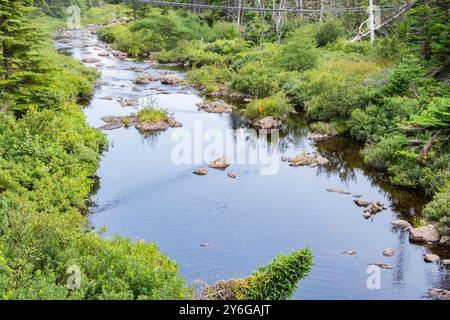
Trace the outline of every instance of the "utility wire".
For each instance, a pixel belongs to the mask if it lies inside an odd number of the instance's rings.
[[[150,4],[162,6],[177,7],[191,8],[214,9],[226,10],[233,11],[246,11],[269,12],[274,12],[297,13],[336,13],[359,12],[367,12],[367,7],[339,8],[310,9],[290,8],[274,8],[276,9],[268,8],[244,7],[235,6],[215,5],[198,4],[190,3],[183,3],[166,1],[152,0],[138,0],[141,2],[146,4]],[[391,11],[397,8],[396,6],[382,6],[378,8],[382,11]]]

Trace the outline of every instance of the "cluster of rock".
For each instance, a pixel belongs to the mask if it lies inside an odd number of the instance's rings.
[[[120,128],[125,127],[133,126],[140,131],[147,132],[165,130],[172,127],[180,127],[183,125],[172,117],[168,117],[164,121],[150,122],[149,121],[143,122],[139,122],[136,114],[132,114],[128,116],[107,116],[100,119],[107,123],[97,129],[102,130],[112,130]]]
[[[135,107],[139,105],[140,101],[138,98],[131,98],[125,99],[127,98],[122,98],[118,100],[118,101],[122,107]]]
[[[145,75],[140,76],[133,81],[135,84],[144,85],[148,84],[154,81],[158,81],[159,80],[162,84],[171,85],[176,85],[181,84],[183,80],[178,76],[174,75],[164,75],[162,76],[152,75],[147,74]]]
[[[358,206],[364,208],[364,215],[363,213],[364,218],[368,219],[374,215],[386,209],[384,205],[384,204],[378,201],[366,201],[362,199],[353,199],[354,203]]]
[[[231,113],[233,110],[233,106],[227,103],[222,100],[218,100],[214,101],[205,101],[197,104],[199,112],[200,111],[204,111],[210,113]]]
[[[225,157],[221,157],[210,162],[209,165],[210,168],[221,170],[225,170],[230,164]],[[201,175],[202,176],[207,174],[209,169],[205,167],[201,167],[194,170],[193,173],[197,175]],[[237,173],[233,171],[231,171],[227,173],[227,177],[233,178],[233,179],[237,177]]]
[[[286,157],[282,157],[281,160],[289,163],[289,166],[308,166],[312,167],[321,166],[327,165],[329,162],[329,160],[317,153],[313,153],[312,155],[306,154],[299,155],[295,157],[291,158]]]

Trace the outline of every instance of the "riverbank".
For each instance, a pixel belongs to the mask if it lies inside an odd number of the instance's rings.
[[[287,36],[280,47],[263,39],[261,44],[253,41],[247,31],[238,30],[234,24],[218,20],[211,28],[197,16],[170,10],[166,19],[156,8],[145,13],[142,18],[125,24],[119,23],[99,30],[100,39],[110,42],[114,48],[135,57],[151,58],[164,63],[177,63],[188,70],[188,81],[209,96],[218,97],[240,96],[254,98],[242,111],[254,123],[265,117],[273,117],[276,121],[283,120],[292,110],[286,106],[293,105],[298,110],[304,110],[314,135],[322,139],[339,134],[349,136],[364,143],[362,153],[365,163],[375,169],[384,171],[390,183],[403,187],[420,190],[434,199],[424,209],[424,219],[436,225],[442,234],[448,234],[448,180],[450,169],[447,120],[439,120],[439,115],[448,114],[448,85],[436,78],[426,76],[439,64],[439,60],[430,62],[422,59],[412,50],[405,52],[402,46],[410,43],[391,43],[391,39],[381,41],[372,49],[368,43],[350,43],[339,37],[342,33],[338,22],[332,21],[320,25],[304,22],[298,27],[286,32]],[[337,30],[333,36],[325,31]],[[413,11],[407,20],[415,19]],[[164,38],[161,29],[163,25],[166,29]],[[418,227],[426,222],[417,220]]]
[[[294,298],[347,299],[357,296],[361,298],[428,298],[427,292],[430,287],[448,288],[448,282],[435,280],[445,278],[447,269],[439,263],[426,264],[422,256],[432,250],[444,258],[449,254],[435,245],[424,247],[409,243],[407,230],[392,227],[390,223],[400,218],[412,221],[427,200],[408,190],[392,186],[377,172],[364,165],[359,153],[360,146],[342,137],[315,143],[308,138],[308,129],[302,113],[287,118],[280,143],[282,156],[290,157],[318,151],[331,162],[326,166],[293,168],[281,162],[279,174],[272,176],[260,176],[258,166],[232,164],[228,170],[237,172],[237,178],[231,179],[223,172],[210,169],[205,177],[196,176],[192,172],[203,164],[175,165],[170,157],[174,143],[170,137],[178,129],[168,129],[157,134],[143,134],[131,126],[105,132],[113,146],[103,159],[98,173],[101,179],[101,186],[94,198],[95,204],[90,220],[95,228],[108,227],[105,235],[122,234],[132,238],[156,241],[164,252],[176,260],[184,277],[190,282],[200,279],[212,284],[219,280],[246,276],[250,270],[272,259],[277,253],[293,250],[310,243],[315,257],[315,264],[309,277],[300,283],[301,288],[295,292]],[[113,50],[109,50],[109,57],[98,56],[102,78],[90,106],[84,110],[88,121],[94,128],[103,125],[102,117],[110,115],[126,116],[144,107],[147,98],[154,98],[161,107],[183,124],[183,129],[193,132],[196,122],[201,122],[205,130],[211,127],[224,133],[229,129],[248,137],[254,146],[265,141],[251,136],[249,127],[238,112],[218,114],[198,110],[198,105],[205,100],[195,89],[184,85],[166,85],[156,80],[137,86],[135,80],[145,74],[151,74],[157,79],[162,75],[175,74],[184,80],[185,74],[172,66],[162,64],[158,67],[148,61],[140,61],[121,54],[112,55]],[[363,216],[363,209],[354,204],[352,195],[363,195],[363,199],[383,202],[388,209],[367,220]],[[382,290],[369,290],[365,288],[368,264],[389,264],[393,269],[382,269]],[[73,53],[79,60],[96,56],[101,50],[74,48]],[[348,195],[325,191],[333,186],[352,193]],[[395,255],[386,258],[382,253],[387,248],[394,248]],[[345,284],[336,288],[332,279],[345,279]],[[122,106],[124,101],[138,100],[135,106]],[[356,250],[356,255],[341,254],[348,249]]]
[[[36,30],[43,42],[33,55],[32,78],[23,77],[22,69],[11,72],[9,80],[14,81],[15,86],[9,88],[7,80],[2,88],[3,102],[0,125],[0,298],[6,299],[180,299],[192,297],[192,292],[179,274],[177,265],[161,253],[155,243],[134,242],[119,236],[107,239],[101,237],[101,232],[89,229],[87,215],[91,190],[94,185],[101,153],[108,147],[104,135],[87,124],[80,103],[90,98],[94,90],[94,83],[98,75],[96,71],[69,57],[56,53],[50,37],[61,25],[60,21],[42,17],[36,20],[27,20],[22,16],[17,18],[25,31]],[[20,92],[13,91],[18,87]]]

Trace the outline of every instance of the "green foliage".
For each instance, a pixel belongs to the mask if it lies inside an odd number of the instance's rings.
[[[410,45],[414,45],[419,53],[424,59],[432,62],[437,65],[441,65],[447,62],[450,56],[450,38],[449,40],[450,25],[448,22],[448,1],[434,0],[418,0],[414,7],[407,13],[406,18],[400,28],[400,34]]]
[[[343,76],[338,74],[323,74],[323,76],[315,80],[315,82],[309,85],[309,93],[312,97],[305,102],[305,106],[307,117],[313,120],[327,121],[332,120],[340,120],[347,119],[355,107],[361,104],[365,94],[366,88]]]
[[[388,81],[384,87],[382,92],[386,95],[407,95],[411,94],[411,90],[414,90],[417,86],[418,82],[422,81],[425,73],[425,69],[419,59],[413,56],[407,56],[395,67],[393,71],[389,74]]]
[[[293,107],[284,93],[280,92],[265,98],[259,99],[254,99],[243,109],[241,111],[244,116],[250,119],[257,120],[269,116],[280,120],[284,119],[291,113],[295,111]]]
[[[167,111],[160,109],[152,107],[145,107],[140,110],[137,112],[138,121],[142,123],[143,122],[158,122],[167,120],[168,116],[167,115]]]
[[[299,281],[308,275],[313,264],[313,256],[309,248],[304,248],[287,255],[278,255],[272,262],[265,266],[261,266],[252,276],[244,279],[244,282],[238,290],[240,290],[238,297],[242,299],[261,300],[279,300],[289,298],[293,293],[297,287]]]
[[[216,92],[227,84],[231,78],[231,72],[228,68],[217,66],[208,66],[210,65],[199,68],[193,69],[188,72],[188,79],[190,83],[204,90],[209,93]]]
[[[113,48],[120,51],[125,52],[135,57],[139,55],[142,51],[142,45],[140,39],[125,26],[120,24],[114,24],[98,29],[98,35],[99,39],[106,42],[113,43]]]
[[[412,119],[411,123],[418,125],[423,128],[428,129],[432,129],[449,128],[450,124],[450,97],[443,98],[436,98],[430,102],[430,104],[418,115]]]
[[[439,230],[442,234],[450,234],[450,180],[447,180],[444,185],[431,202],[427,204],[423,212],[424,216],[430,221],[436,223]]]
[[[366,163],[375,168],[380,169],[387,169],[400,160],[401,156],[401,152],[408,144],[407,138],[402,135],[392,135],[381,139],[378,143],[374,144],[368,145],[364,148],[363,153],[364,159]]]
[[[276,92],[279,91],[279,75],[273,70],[268,69],[263,63],[247,63],[232,76],[231,84],[231,88],[237,91],[260,98],[267,97]]]
[[[324,122],[315,122],[311,124],[310,127],[313,132],[318,133],[323,135],[332,136],[338,134],[338,132],[336,128],[333,124]]]
[[[415,99],[404,97],[386,97],[379,105],[369,104],[364,110],[359,108],[354,109],[348,122],[350,134],[357,139],[363,141],[375,141],[387,134],[390,134],[396,132],[401,124],[420,109],[418,101]]]
[[[278,56],[277,56],[275,61],[276,65],[285,70],[290,71],[304,71],[316,67],[318,62],[318,55],[314,48],[313,42],[309,39],[303,37],[304,34],[302,30],[295,34],[282,46]]]
[[[343,27],[339,20],[326,20],[324,23],[320,24],[318,29],[315,35],[316,45],[319,47],[324,47],[337,41],[337,40],[343,33]]]

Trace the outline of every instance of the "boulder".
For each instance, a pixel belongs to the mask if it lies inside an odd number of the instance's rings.
[[[233,110],[233,106],[229,104],[228,104],[222,100],[215,100],[217,101],[202,102],[197,104],[199,110],[211,113],[231,113]]]
[[[445,265],[450,265],[450,259],[444,259],[443,261],[442,259],[442,264]]]
[[[104,57],[108,57],[110,54],[111,53],[104,51],[106,52],[102,52],[98,53],[98,56]]]
[[[233,178],[233,179],[237,177],[237,176],[236,172],[232,172],[234,171],[230,172],[227,174],[228,177]]]
[[[156,131],[165,130],[169,128],[170,127],[168,123],[165,121],[161,121],[157,122],[144,122],[136,124],[135,127],[140,131],[145,131],[143,132],[152,131]]]
[[[341,254],[346,255],[356,255],[357,251],[356,253],[356,250],[352,249],[347,249],[342,251],[341,250]]]
[[[113,97],[111,96],[103,96],[105,97],[101,97],[100,99],[105,100],[113,100]]]
[[[166,75],[160,78],[160,82],[163,84],[170,85],[177,85],[181,83],[182,81],[183,80],[179,77],[175,75]]]
[[[143,85],[148,84],[159,79],[157,76],[151,75],[144,75],[137,78],[133,81],[135,83],[133,84],[138,84]]]
[[[390,257],[394,255],[395,253],[395,251],[391,248],[387,248],[383,251],[383,255],[387,257]]]
[[[432,288],[428,290],[428,293],[431,297],[442,300],[450,300],[450,291],[442,289],[436,288]]]
[[[202,175],[202,176],[207,174],[208,169],[205,167],[200,167],[202,168],[198,168],[193,171],[194,174],[198,175]]]
[[[410,232],[409,239],[414,242],[436,243],[440,240],[440,236],[438,230],[432,225],[427,225],[427,226],[415,228],[411,229]]]
[[[269,116],[261,119],[252,123],[255,127],[263,129],[274,129],[279,128],[282,126],[282,122],[281,120],[277,120]]]
[[[369,212],[365,212],[364,211],[363,216],[365,219],[370,219],[368,218],[372,217],[372,214]]]
[[[378,202],[372,202],[365,208],[364,212],[371,213],[369,214],[374,215],[381,211],[385,210],[382,203]]]
[[[354,199],[353,201],[357,206],[362,207],[367,207],[371,202],[363,200],[364,199]]]
[[[412,226],[408,221],[404,220],[398,220],[391,222],[391,225],[395,227],[400,228],[407,229],[412,228]]]
[[[135,126],[136,129],[143,132],[156,131],[165,130],[171,127],[181,127],[182,125],[181,123],[176,120],[172,117],[168,117],[166,120],[157,122],[147,122],[137,123]]]
[[[138,73],[144,72],[144,68],[140,67],[131,67],[126,70],[132,71]]]
[[[230,165],[225,157],[221,157],[209,163],[209,166],[212,168],[217,169],[221,169],[221,170],[225,169]]]
[[[305,166],[307,165],[313,167],[326,165],[330,162],[326,158],[317,153],[312,154],[314,155],[302,154],[304,155],[299,155],[293,158],[282,157],[281,160],[289,162],[289,166]]]
[[[82,62],[87,63],[97,63],[101,61],[99,58],[89,57],[85,57],[87,58],[83,58],[82,61]]]
[[[123,98],[118,100],[122,107],[134,107],[139,105],[140,101],[138,98],[133,98],[125,99],[127,98]]]
[[[440,261],[440,257],[438,255],[429,253],[424,255],[424,261],[428,263],[430,263]]]

